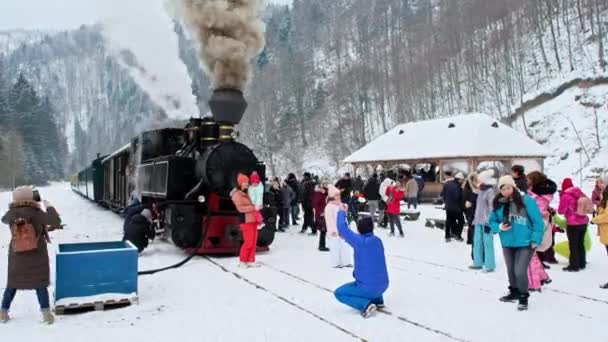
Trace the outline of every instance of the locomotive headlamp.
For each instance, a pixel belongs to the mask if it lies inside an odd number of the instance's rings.
[[[202,196],[198,196],[198,202],[201,203],[205,203],[206,199],[205,196],[201,195]]]

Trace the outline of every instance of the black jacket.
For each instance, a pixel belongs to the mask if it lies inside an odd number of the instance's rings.
[[[341,189],[342,189],[341,196],[341,202],[344,203],[348,203],[349,201],[352,190],[352,183],[351,179],[347,179],[343,178],[336,183],[336,188]]]
[[[141,213],[145,208],[145,206],[138,201],[137,201],[132,204],[126,207],[124,211],[123,212],[124,219],[123,228],[123,233],[125,233],[130,222],[133,217],[134,216]]]
[[[517,186],[520,191],[525,192],[527,193],[528,189],[528,186],[527,177],[523,176],[522,177],[516,178],[514,179]]]
[[[315,190],[315,186],[314,182],[310,179],[305,179],[302,184],[302,196],[301,200],[303,208],[308,209],[313,209],[313,198]]]
[[[297,204],[301,202],[301,192],[300,185],[296,178],[291,178],[286,181],[286,182],[291,188],[293,190],[294,194],[294,198],[291,202],[291,206],[294,206],[299,205]]]
[[[467,209],[465,205],[465,215],[467,219],[467,222],[472,223],[474,219],[476,208],[476,204],[478,196],[478,194],[474,192],[470,185],[471,184],[467,184],[464,189],[463,193],[464,199],[464,203],[469,202],[473,205],[469,208],[468,207]]]
[[[381,200],[379,192],[380,184],[377,178],[376,178],[371,177],[368,181],[364,188],[363,193],[367,200],[376,201]]]
[[[352,181],[352,185],[353,191],[357,191],[362,192],[364,189],[364,184],[363,180],[359,177],[358,177],[353,180]]]
[[[464,207],[464,197],[463,190],[460,185],[456,180],[451,180],[446,182],[441,193],[441,196],[445,203],[445,209],[448,211],[455,211],[462,212]]]
[[[127,240],[134,244],[137,247],[139,252],[141,252],[148,246],[149,240],[151,240],[155,237],[155,233],[149,221],[145,217],[140,214],[135,214],[131,219],[125,230],[123,240]]]

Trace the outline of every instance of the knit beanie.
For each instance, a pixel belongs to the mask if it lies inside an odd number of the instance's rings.
[[[242,184],[249,181],[249,179],[246,175],[239,173],[237,177],[237,183],[239,187],[243,185]]]
[[[256,171],[255,171],[251,174],[250,178],[250,182],[253,184],[257,184],[260,183],[260,177]]]
[[[328,187],[328,197],[333,198],[339,198],[340,194],[340,190],[335,187],[335,186],[330,184]]]
[[[365,216],[357,221],[357,228],[358,232],[362,235],[367,234],[372,232],[374,228],[374,223],[372,217],[369,216]]]
[[[21,186],[16,188],[13,192],[12,197],[13,195],[13,202],[26,201],[33,201],[34,199],[34,195],[33,190],[31,187],[27,186]]]
[[[508,175],[504,176],[499,179],[498,186],[499,189],[502,189],[502,187],[508,185],[514,187],[512,188],[517,188],[517,186],[512,176],[511,175]]]
[[[493,169],[489,169],[482,172],[478,175],[478,180],[480,184],[489,185],[496,185],[497,182],[495,178],[494,179],[495,173]]]
[[[573,182],[571,178],[565,178],[562,183],[561,189],[562,191],[563,192],[573,187],[575,187],[574,186]]]

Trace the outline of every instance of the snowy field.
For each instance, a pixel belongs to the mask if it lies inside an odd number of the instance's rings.
[[[497,252],[497,273],[487,274],[466,269],[470,263],[470,247],[462,243],[444,244],[442,231],[424,227],[424,217],[440,217],[441,212],[431,206],[422,208],[423,218],[418,222],[405,224],[406,238],[389,238],[385,230],[375,231],[385,242],[391,285],[385,299],[390,315],[380,313],[366,320],[334,299],[331,290],[352,279],[350,269],[335,270],[329,267],[329,256],[316,251],[318,238],[298,234],[299,229],[293,226],[286,234],[278,234],[270,252],[259,256],[263,268],[242,270],[236,268],[237,258],[195,259],[180,269],[140,278],[139,293],[140,303],[124,309],[71,316],[60,316],[54,326],[41,325],[34,293],[19,293],[14,303],[11,322],[0,327],[2,340],[21,341],[43,339],[53,341],[230,341],[245,339],[249,341],[478,341],[606,341],[604,325],[608,306],[608,291],[599,289],[600,284],[608,281],[608,258],[604,247],[595,240],[587,271],[573,274],[561,271],[562,264],[549,271],[554,281],[540,294],[532,294],[529,312],[516,312],[516,304],[501,303],[496,299],[506,291],[506,276],[502,259]],[[54,233],[52,251],[57,243],[117,240],[121,238],[122,222],[118,216],[95,206],[70,191],[66,183],[42,189],[42,195],[55,204],[67,226],[65,231]],[[171,264],[183,258],[182,252],[164,242],[155,242],[140,259],[140,270]],[[0,229],[0,246],[2,257],[0,272],[0,285],[4,286],[7,245],[9,240],[9,229]],[[10,200],[10,193],[0,193],[0,207],[6,208]]]

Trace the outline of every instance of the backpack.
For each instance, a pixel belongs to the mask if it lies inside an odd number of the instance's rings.
[[[38,249],[39,236],[37,236],[36,231],[32,223],[31,219],[18,218],[11,225],[11,232],[12,238],[11,242],[12,246],[14,252],[19,253],[32,251]]]
[[[585,196],[581,196],[577,201],[577,207],[576,211],[578,215],[582,216],[586,216],[594,213],[594,206],[592,200],[589,198]]]

